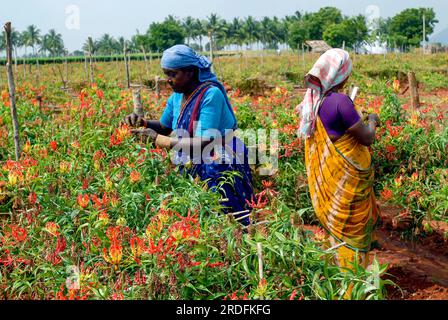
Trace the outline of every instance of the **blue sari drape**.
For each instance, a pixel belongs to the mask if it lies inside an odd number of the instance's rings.
[[[176,163],[180,165],[182,173],[184,171],[195,177],[197,176],[203,181],[207,182],[209,189],[215,192],[220,192],[223,199],[229,199],[222,203],[225,214],[232,213],[240,213],[233,216],[245,226],[250,225],[250,219],[247,211],[252,212],[247,202],[251,200],[253,196],[252,177],[248,159],[248,149],[240,139],[234,137],[226,144],[224,143],[215,148],[213,152],[204,159],[194,159],[180,150],[176,155]],[[208,82],[202,84],[183,105],[178,119],[177,130],[182,129],[189,132],[190,137],[194,137],[194,129],[192,124],[199,119],[199,111],[202,97],[207,90],[215,84]],[[192,162],[192,166],[188,169],[185,165]],[[226,137],[222,137],[223,142]]]

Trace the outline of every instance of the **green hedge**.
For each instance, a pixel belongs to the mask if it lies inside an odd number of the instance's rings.
[[[78,62],[84,62],[85,58],[84,56],[70,56],[66,57],[51,57],[29,58],[25,58],[26,64],[35,65],[38,60],[41,65],[45,64],[60,63],[58,64],[64,63],[66,59],[69,63]],[[123,60],[125,55],[121,54],[122,55],[97,55],[93,58],[98,62],[106,62],[115,61],[118,57],[118,59]],[[144,55],[140,53],[138,54],[129,54],[130,60],[144,60]],[[147,54],[147,57],[149,60],[150,56],[154,59],[158,59],[162,57],[160,53],[152,53],[151,55]],[[219,53],[214,56],[230,56],[235,55],[235,53]],[[0,58],[0,65],[6,65],[6,58]],[[18,58],[17,62],[19,65],[23,64],[24,60],[23,58]]]

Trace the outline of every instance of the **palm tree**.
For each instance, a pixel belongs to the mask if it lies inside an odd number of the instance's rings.
[[[47,52],[53,57],[62,54],[64,50],[64,43],[62,37],[62,35],[58,33],[53,29],[51,29],[42,39],[41,47],[42,51]]]
[[[269,17],[264,17],[259,24],[260,34],[260,39],[263,45],[264,49],[265,49],[267,45],[272,43],[273,42],[274,42],[276,36],[274,32],[274,27],[272,21]]]
[[[95,54],[98,48],[98,44],[96,40],[95,42],[91,37],[89,37],[84,44],[82,48],[85,51],[83,52],[87,52],[93,55]]]
[[[36,47],[41,41],[40,31],[35,25],[31,25],[27,27],[27,29],[23,32],[22,36],[24,37],[25,48],[28,47],[32,47],[33,51],[33,55],[36,56]]]
[[[238,46],[241,50],[247,36],[243,27],[243,22],[238,18],[234,18],[230,27],[232,31],[231,30],[232,36],[232,43]]]
[[[246,35],[247,33],[246,41],[245,41],[247,45],[251,45],[252,44],[258,40],[259,30],[259,23],[252,16],[248,16],[245,21],[244,24],[244,28]]]
[[[203,35],[204,37],[207,33],[205,29],[205,26],[206,22],[199,19],[196,19],[195,22],[195,26],[196,36],[199,40],[199,44],[202,52],[203,50],[202,42],[203,40]]]
[[[214,44],[215,37],[220,37],[225,29],[225,21],[220,18],[217,14],[211,14],[207,19],[204,28],[207,32],[207,34],[210,40],[211,57],[213,60],[213,49],[215,49],[215,45]]]
[[[182,25],[185,30],[187,38],[187,45],[190,45],[190,40],[195,40],[197,35],[195,19],[193,17],[189,16],[186,18],[185,18]]]
[[[119,48],[119,51],[122,52],[123,52],[125,44],[126,44],[128,49],[129,49],[130,45],[130,41],[127,40],[123,37],[119,37],[117,41],[117,48]]]
[[[6,38],[4,32],[3,32],[1,33],[0,34],[0,54],[4,51],[6,50]]]
[[[98,40],[97,45],[97,50],[100,54],[111,55],[112,55],[115,50],[117,49],[116,40],[108,34],[105,34]]]

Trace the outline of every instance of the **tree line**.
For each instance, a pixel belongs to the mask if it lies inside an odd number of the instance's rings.
[[[401,48],[406,49],[419,46],[423,38],[423,15],[425,20],[426,40],[433,32],[437,21],[433,8],[416,8],[406,9],[392,17],[368,21],[364,15],[344,16],[337,7],[325,7],[315,12],[302,13],[298,11],[282,18],[274,17],[266,17],[259,19],[249,16],[245,18],[236,18],[228,21],[213,13],[205,19],[198,19],[190,16],[182,19],[170,15],[162,22],[153,22],[145,33],[137,32],[131,39],[119,38],[106,34],[97,39],[88,38],[80,50],[75,51],[71,55],[82,55],[87,53],[95,55],[109,55],[122,54],[125,44],[129,51],[142,53],[161,52],[172,45],[184,43],[199,51],[239,49],[276,49],[282,46],[294,49],[299,48],[306,40],[324,40],[333,47],[344,47],[356,50],[367,44],[379,42],[390,48]],[[24,49],[25,55],[52,57],[68,55],[62,36],[53,29],[43,35],[34,24],[22,32],[14,30],[12,34],[12,44],[17,58],[17,49]],[[5,50],[4,34],[0,34],[0,53]],[[31,48],[31,54],[27,53]]]

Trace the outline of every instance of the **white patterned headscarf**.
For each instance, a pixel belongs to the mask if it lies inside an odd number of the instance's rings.
[[[299,133],[302,137],[309,138],[314,133],[316,121],[320,107],[326,94],[334,87],[345,81],[350,75],[352,71],[352,62],[347,51],[340,49],[330,49],[319,58],[307,75],[314,76],[320,80],[320,85],[308,77],[305,84],[308,89],[301,104],[298,106],[301,113],[301,119]]]

